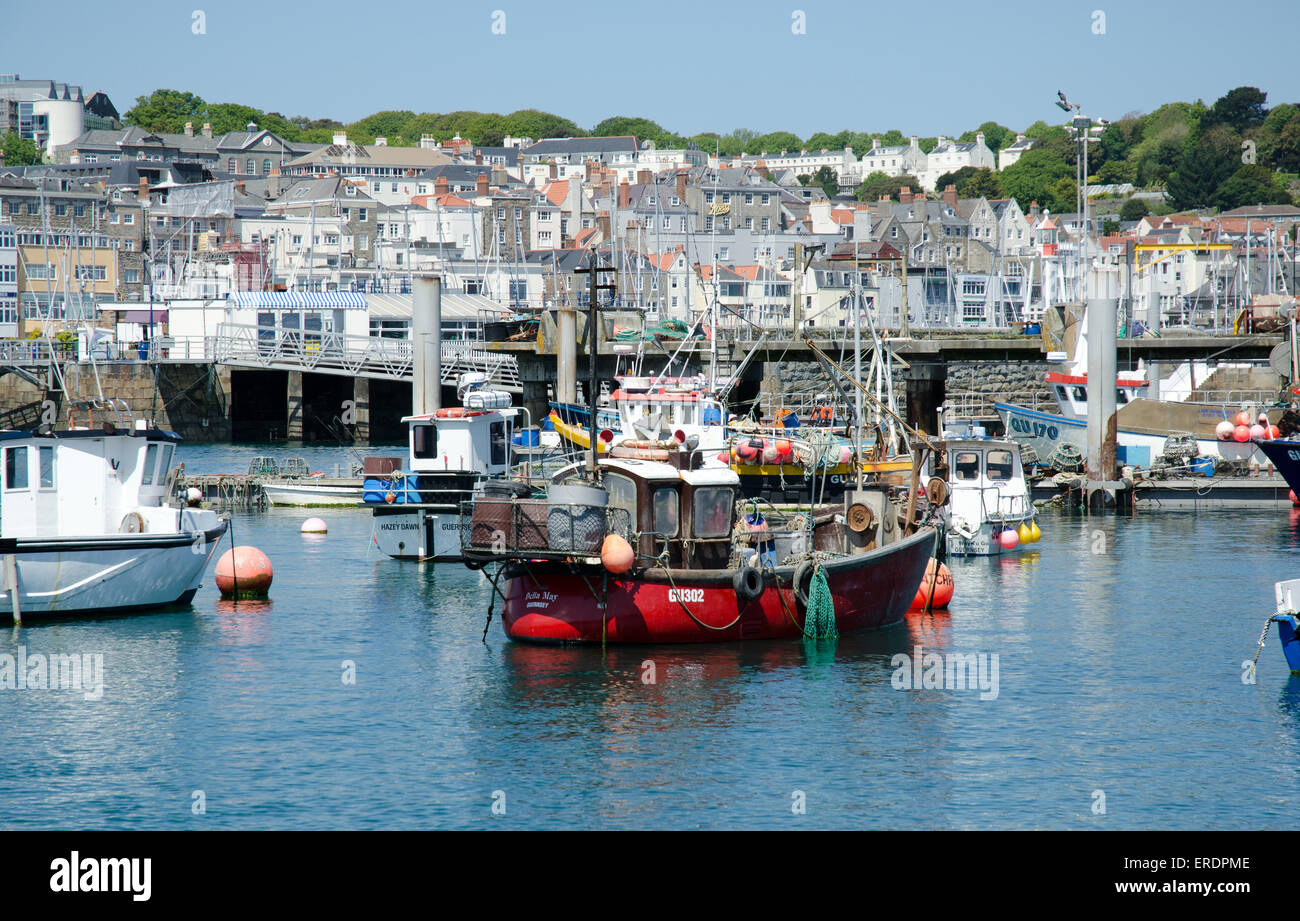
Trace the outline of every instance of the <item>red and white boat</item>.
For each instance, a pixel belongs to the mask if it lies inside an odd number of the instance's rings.
[[[891,626],[902,620],[913,601],[936,546],[936,531],[927,525],[905,535],[900,506],[881,489],[864,489],[845,496],[844,503],[810,508],[784,518],[775,510],[757,508],[738,498],[739,478],[729,467],[702,464],[702,452],[678,448],[662,460],[628,456],[618,445],[599,461],[599,486],[593,486],[580,463],[555,474],[546,500],[481,497],[463,506],[462,518],[463,553],[469,565],[502,564],[489,575],[501,602],[504,631],[514,640],[544,643],[694,643],[801,636],[815,570],[821,567],[831,593],[838,632]],[[615,534],[631,549],[623,563],[613,563],[606,552]]]

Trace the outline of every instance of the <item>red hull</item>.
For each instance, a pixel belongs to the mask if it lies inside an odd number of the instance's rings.
[[[695,643],[790,637],[802,634],[803,612],[792,589],[793,567],[778,568],[779,589],[770,576],[759,599],[741,605],[732,587],[731,572],[675,571],[671,584],[662,570],[649,570],[637,579],[606,577],[598,566],[574,570],[566,563],[533,563],[505,574],[501,586],[505,599],[502,615],[506,635],[516,640],[547,643]],[[927,529],[881,550],[835,560],[825,566],[840,632],[885,627],[902,621],[916,595],[935,544],[933,529]],[[608,605],[602,610],[596,597],[604,592]]]

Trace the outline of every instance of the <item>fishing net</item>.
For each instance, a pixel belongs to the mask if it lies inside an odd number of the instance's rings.
[[[804,637],[812,639],[832,639],[838,637],[832,596],[824,570],[820,565],[815,568],[811,581],[804,625]]]

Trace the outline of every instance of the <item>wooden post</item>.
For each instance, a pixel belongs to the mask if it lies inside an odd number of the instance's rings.
[[[19,598],[19,587],[16,557],[13,553],[3,555],[3,572],[4,586],[10,595],[12,615],[15,626],[22,626],[22,616]]]

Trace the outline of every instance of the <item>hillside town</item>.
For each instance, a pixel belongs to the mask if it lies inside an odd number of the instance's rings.
[[[708,320],[719,327],[832,329],[851,326],[857,303],[884,329],[1021,331],[1052,305],[1081,300],[1082,266],[1097,259],[1122,268],[1121,310],[1131,335],[1175,326],[1225,331],[1273,317],[1294,282],[1300,207],[1275,202],[1173,211],[1165,191],[1089,179],[1070,212],[1010,195],[962,194],[953,178],[1007,176],[1037,145],[1025,132],[1008,132],[992,150],[982,130],[966,141],[945,137],[891,144],[874,135],[867,149],[781,149],[728,155],[694,141],[670,148],[636,136],[502,137],[494,146],[424,134],[413,147],[334,130],[328,143],[292,140],[252,121],[238,131],[214,132],[210,122],[187,120],[179,133],[154,131],[126,122],[105,94],[50,80],[0,76],[1,128],[40,148],[39,163],[0,166],[0,338],[85,335],[90,328],[120,352],[155,343],[197,359],[223,326],[257,327],[261,334],[408,336],[414,278],[440,274],[452,299],[446,319],[451,337],[480,338],[484,321],[587,301],[580,270],[591,252],[617,269],[617,306],[643,311],[647,322]],[[882,194],[861,194],[874,181]]]

